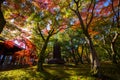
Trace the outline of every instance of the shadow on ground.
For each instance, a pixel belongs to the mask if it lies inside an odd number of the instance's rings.
[[[120,78],[120,71],[119,73],[120,69],[120,64],[104,63],[102,63],[101,70],[102,74],[101,77],[92,76],[90,73],[90,65],[88,64],[81,64],[77,65],[77,66],[72,64],[70,65],[66,64],[68,65],[64,65],[50,64],[44,64],[44,71],[40,72],[37,72],[37,66],[31,66],[33,67],[26,66],[22,67],[18,66],[9,67],[11,66],[4,68],[6,67],[2,68],[4,69],[0,68],[0,75],[3,77],[0,77],[0,80],[9,80],[13,79],[12,80],[16,79],[21,80],[119,80]]]

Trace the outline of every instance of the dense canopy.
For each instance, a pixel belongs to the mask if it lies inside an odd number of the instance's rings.
[[[47,59],[51,58],[51,53],[54,51],[52,47],[54,45],[56,38],[60,44],[61,48],[61,56],[65,61],[67,63],[73,63],[77,65],[81,63],[87,63],[85,62],[91,63],[91,73],[99,76],[101,73],[101,64],[99,64],[103,61],[110,61],[115,64],[119,63],[120,59],[120,40],[119,42],[120,36],[120,29],[119,31],[120,25],[120,0],[1,0],[0,3],[0,38],[1,41],[3,37],[7,40],[12,40],[17,38],[20,39],[23,37],[30,40],[36,46],[37,50],[38,61],[37,63],[38,67],[38,71],[40,71],[44,70],[43,64],[44,64]]]

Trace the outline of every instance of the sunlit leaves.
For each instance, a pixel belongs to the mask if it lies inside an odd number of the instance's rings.
[[[6,20],[8,17],[8,19],[12,18],[21,20],[21,23],[23,20],[23,23],[25,19],[26,20],[29,15],[29,14],[26,13],[30,13],[31,15],[31,11],[33,11],[32,7],[31,9],[32,5],[31,7],[30,2],[27,1],[23,2],[25,0],[21,0],[17,1],[19,0],[15,1],[17,0],[11,0],[13,1],[9,0],[11,1],[7,0],[6,2],[3,2],[7,4],[3,5],[3,9],[4,7],[3,11],[4,9],[5,13],[7,13],[7,15]],[[9,13],[8,14],[8,12],[9,12]],[[16,21],[17,21],[17,20],[16,19]]]
[[[54,2],[53,0],[33,0],[32,4],[33,2],[33,6],[34,5],[41,10],[46,10],[52,13],[53,14],[55,14],[55,10],[57,6]]]

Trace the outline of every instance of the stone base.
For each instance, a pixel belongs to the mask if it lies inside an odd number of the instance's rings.
[[[64,64],[66,62],[62,59],[55,58],[50,60],[49,59],[48,64]]]

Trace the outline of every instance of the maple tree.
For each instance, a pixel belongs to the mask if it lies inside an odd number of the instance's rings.
[[[99,71],[100,67],[100,63],[95,49],[94,46],[94,45],[89,32],[91,24],[92,24],[92,22],[94,15],[94,10],[96,6],[94,5],[96,5],[96,1],[95,0],[91,0],[90,3],[86,4],[89,5],[87,8],[83,9],[83,13],[84,13],[85,16],[82,16],[82,12],[81,14],[82,11],[80,11],[80,7],[84,5],[82,5],[83,3],[83,2],[79,0],[75,1],[77,0],[73,0],[73,4],[76,4],[70,7],[70,8],[77,16],[80,22],[80,24],[84,34],[85,34],[87,41],[87,42],[89,45],[91,52],[90,57],[91,55],[90,61],[91,59],[91,70],[93,74],[98,74],[96,75],[100,74]]]
[[[38,62],[38,70],[41,71],[43,70],[43,65],[45,58],[45,52],[47,48],[47,46],[51,37],[60,32],[62,32],[66,29],[68,28],[67,25],[67,23],[66,18],[62,17],[61,14],[65,12],[62,12],[62,9],[65,7],[61,8],[59,5],[60,3],[53,0],[44,0],[38,1],[40,0],[35,0],[32,2],[36,7],[36,8],[40,10],[41,11],[35,14],[34,13],[32,17],[31,15],[31,19],[34,19],[36,25],[35,28],[35,34],[39,35],[41,38],[43,42],[42,47],[40,50]],[[35,37],[34,38],[35,40]]]
[[[116,46],[117,41],[119,37],[119,15],[120,17],[119,12],[119,4],[120,4],[119,0],[115,0],[114,2],[114,0],[110,0],[110,1],[105,0],[104,3],[105,1],[105,6],[99,7],[99,5],[103,4],[104,6],[103,1],[101,4],[101,1],[98,5],[99,10],[99,14],[100,18],[99,19],[100,21],[98,21],[100,26],[102,25],[103,27],[104,28],[100,27],[99,30],[101,29],[100,35],[101,34],[103,34],[104,38],[103,40],[104,46],[104,47],[108,52],[109,55],[112,60],[113,63],[117,63],[116,57],[118,56],[117,50],[115,46]],[[110,47],[107,47],[108,44]],[[106,41],[109,40],[109,42]],[[100,19],[101,17],[101,20]],[[105,30],[102,30],[103,29]]]
[[[90,56],[91,54],[91,60],[92,66],[91,64],[91,69],[95,69],[93,70],[93,74],[96,73],[97,67],[99,70],[100,66],[100,63],[98,59],[96,51],[94,47],[94,42],[93,40],[95,35],[97,35],[101,33],[102,32],[98,29],[97,25],[98,27],[100,24],[100,26],[104,24],[105,26],[106,24],[105,22],[109,21],[111,18],[112,15],[113,17],[111,10],[112,8],[115,15],[118,14],[117,16],[119,16],[119,10],[118,8],[119,8],[118,6],[119,6],[119,1],[115,0],[117,1],[112,1],[115,8],[117,5],[117,9],[113,9],[107,0],[97,0],[99,1],[91,0],[86,1],[76,0],[72,0],[70,4],[69,2],[70,8],[76,15],[77,15],[78,19],[75,23],[76,28],[79,24],[81,28],[82,29],[84,34],[85,34],[86,38],[86,40],[87,40],[90,47],[91,52]],[[118,34],[116,34],[113,39],[112,41],[116,39],[114,38],[117,38]],[[117,17],[117,19],[116,17],[117,22],[119,22],[119,18]],[[115,10],[117,10],[117,13],[115,12],[114,11]],[[113,46],[114,42],[112,42],[112,44]],[[98,69],[98,73],[99,75],[99,71]],[[95,61],[95,62],[92,61],[96,60]],[[116,22],[116,21],[112,21],[115,22]],[[75,28],[74,25],[73,27]],[[108,22],[107,24],[109,24]],[[112,45],[111,47],[112,49]],[[85,2],[87,3],[84,3]],[[106,7],[107,6],[109,7]],[[119,23],[118,24],[119,26]],[[113,49],[112,50],[113,52]]]
[[[118,55],[118,45],[116,50],[116,44],[118,41],[119,37],[120,15],[119,16],[120,8],[120,1],[118,0],[5,0],[7,1],[1,0],[0,3],[0,33],[2,32],[3,35],[5,35],[11,39],[11,36],[5,34],[12,34],[16,34],[17,35],[12,38],[14,38],[22,33],[25,37],[33,36],[32,37],[32,38],[37,46],[39,58],[38,63],[38,69],[39,71],[43,70],[43,64],[46,56],[45,55],[48,44],[51,38],[58,38],[62,41],[63,41],[63,44],[70,48],[71,48],[71,53],[73,53],[72,57],[76,60],[77,53],[74,53],[74,49],[76,52],[78,48],[78,50],[82,50],[81,54],[85,53],[83,51],[83,47],[89,51],[85,54],[90,54],[91,58],[90,57],[91,63],[91,69],[94,75],[95,74],[99,74],[100,67],[100,63],[98,57],[99,50],[96,48],[101,48],[101,47],[108,51],[108,55],[112,56],[113,63],[117,63],[116,58]],[[63,36],[59,38],[59,33],[68,34],[66,40],[65,38],[65,42],[67,39],[67,43],[65,45]],[[76,42],[78,41],[82,41],[81,45]],[[77,49],[71,47],[75,47],[77,44]],[[67,30],[71,32],[67,33],[66,32],[68,31]],[[99,45],[99,47],[96,47],[96,45]],[[28,47],[32,48],[32,45]],[[3,30],[3,26],[4,28],[6,30]],[[70,31],[68,28],[72,29]],[[67,55],[67,51],[65,54]],[[75,61],[76,63],[77,65],[77,61]],[[4,12],[4,17],[3,15]]]
[[[113,27],[116,27],[116,30],[113,37],[111,41],[111,47],[112,55],[112,59],[113,63],[117,63],[116,59],[117,53],[116,48],[115,50],[115,45],[117,38],[118,40],[119,35],[120,35],[118,30],[119,30],[120,25],[120,21],[119,23],[120,19],[119,21],[120,15],[119,11],[120,13],[120,8],[119,10],[120,6],[120,1],[115,1],[111,0],[111,5],[110,5],[112,9],[112,12],[114,16],[111,18],[113,19],[112,24]]]

